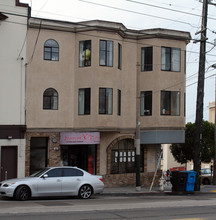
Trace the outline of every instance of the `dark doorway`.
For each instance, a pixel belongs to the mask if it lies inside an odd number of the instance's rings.
[[[96,145],[74,145],[72,146],[63,146],[61,147],[61,151],[62,161],[63,165],[68,166],[76,166],[82,169],[87,171],[92,174],[96,174]]]
[[[31,138],[30,145],[30,174],[34,173],[46,167],[47,167],[47,152],[48,138],[43,138],[37,137],[39,138]]]
[[[2,146],[1,149],[1,181],[8,179],[17,178],[17,146]]]

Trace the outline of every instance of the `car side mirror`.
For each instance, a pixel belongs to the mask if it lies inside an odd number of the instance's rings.
[[[44,177],[44,179],[48,177],[48,174],[44,174],[42,177],[43,179]]]

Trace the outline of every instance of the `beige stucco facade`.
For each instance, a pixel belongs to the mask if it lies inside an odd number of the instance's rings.
[[[80,23],[73,23],[36,19],[30,19],[27,44],[28,52],[27,75],[27,109],[26,113],[27,127],[27,135],[26,174],[30,173],[31,163],[30,159],[31,149],[31,139],[37,137],[46,137],[48,141],[47,147],[48,151],[47,157],[48,165],[58,165],[62,163],[61,159],[65,146],[69,150],[73,149],[73,144],[66,146],[60,140],[63,132],[79,133],[86,132],[98,132],[100,136],[100,143],[95,145],[96,153],[96,166],[95,173],[103,175],[107,186],[135,184],[135,173],[117,174],[112,173],[112,149],[120,142],[126,140],[135,140],[136,122],[137,111],[140,124],[141,136],[143,131],[183,131],[185,126],[184,104],[185,88],[185,54],[186,46],[190,39],[190,33],[170,30],[157,29],[138,31],[126,29],[123,24],[101,21],[92,21]],[[149,185],[157,164],[161,143],[146,143],[141,141],[143,168],[141,175],[141,185]],[[180,72],[161,71],[161,47],[180,48],[181,52],[180,58],[181,64]],[[161,114],[161,91],[178,91],[180,95],[180,114],[176,116]],[[99,114],[99,88],[113,88],[113,102],[112,114]],[[100,40],[108,40],[113,42],[113,66],[99,66]],[[91,104],[90,115],[78,115],[79,88],[91,88]],[[152,91],[152,115],[140,117],[139,110],[136,106],[140,99],[140,91]],[[48,88],[54,88],[58,93],[58,110],[43,110],[43,93]],[[79,42],[91,40],[91,66],[79,67]],[[59,44],[59,61],[44,60],[44,43],[49,39],[54,39]],[[141,72],[141,47],[153,46],[153,71]],[[122,46],[122,67],[118,68],[118,44]],[[121,90],[121,114],[118,116],[118,90]],[[55,146],[57,150],[53,151]],[[53,138],[56,140],[54,144]]]

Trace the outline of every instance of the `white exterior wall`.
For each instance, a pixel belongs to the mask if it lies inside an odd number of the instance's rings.
[[[25,74],[26,52],[26,42],[25,40],[27,32],[27,22],[28,8],[24,7],[16,6],[16,0],[0,0],[0,12],[8,17],[8,18],[4,20],[0,20],[0,89],[0,101],[1,105],[0,112],[0,125],[25,125]],[[18,146],[17,159],[17,176],[21,177],[25,176],[25,139],[14,139],[10,140],[4,139],[0,139],[0,155],[1,153],[1,146]],[[16,16],[13,14],[21,15],[23,16]],[[1,161],[1,154],[0,159]]]
[[[25,75],[26,49],[25,38],[27,30],[27,17],[15,16],[8,14],[4,14],[9,17],[6,20],[0,21],[0,67],[1,65],[0,74],[1,79],[0,82],[0,96],[1,104],[0,125],[14,125],[25,124]],[[3,14],[6,12],[14,14],[18,14],[27,16],[27,8],[15,6],[15,0],[0,0],[1,9],[0,10]],[[22,50],[23,43],[24,45]]]

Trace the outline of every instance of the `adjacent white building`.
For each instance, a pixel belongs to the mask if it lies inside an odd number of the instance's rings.
[[[25,158],[25,133],[26,129],[25,110],[25,83],[26,73],[25,69],[26,57],[26,39],[27,31],[28,11],[29,9],[27,4],[20,3],[19,0],[0,0],[0,104],[0,163],[1,167],[0,174],[0,181],[6,178],[19,177],[24,176]]]

